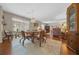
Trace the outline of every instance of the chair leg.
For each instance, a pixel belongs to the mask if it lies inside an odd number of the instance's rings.
[[[43,37],[44,43],[46,43],[46,39],[44,38]]]
[[[20,42],[21,44],[21,40],[20,38]]]
[[[41,43],[42,43],[40,38],[39,42],[40,42],[39,46],[41,47]]]
[[[20,41],[21,44],[21,40],[24,38],[21,38]]]
[[[26,38],[29,40],[29,37]]]
[[[34,40],[33,36],[31,41],[33,42],[31,43],[35,43]]]
[[[45,42],[46,44],[46,39]]]
[[[23,47],[24,45],[24,43],[26,39],[24,38],[23,42],[22,43]]]

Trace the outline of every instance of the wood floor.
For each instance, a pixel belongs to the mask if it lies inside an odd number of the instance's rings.
[[[13,53],[17,53],[17,52],[22,51],[22,53],[25,53],[24,47],[21,45],[21,49],[17,48],[17,47],[16,45],[14,49],[12,46],[12,42],[7,40],[5,40],[4,43],[0,44],[0,55],[12,55]],[[67,48],[66,43],[67,42],[63,42],[61,48],[60,54],[63,55],[75,55],[75,53],[71,51],[71,50]],[[16,51],[12,51],[12,49],[15,50],[16,48],[20,50],[18,50],[15,52]],[[15,42],[18,43],[20,42]],[[15,43],[14,42],[14,44],[15,44]]]
[[[61,55],[76,55],[76,53],[72,51],[72,50],[68,48],[66,42],[63,42],[62,44],[61,51]]]

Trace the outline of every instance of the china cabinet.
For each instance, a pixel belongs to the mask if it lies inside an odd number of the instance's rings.
[[[75,52],[79,54],[79,4],[78,3],[74,3],[70,5],[67,9],[67,25],[68,33],[67,46]]]

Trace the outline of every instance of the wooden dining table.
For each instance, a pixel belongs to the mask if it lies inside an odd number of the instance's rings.
[[[37,31],[32,31],[28,32],[24,32],[26,33],[24,34],[32,39],[32,43],[35,43],[34,40],[36,37],[38,39],[39,32]]]
[[[44,40],[43,36],[44,36],[42,32],[40,31],[27,31],[29,32],[25,32],[25,37],[28,37],[28,39],[31,38],[32,43],[35,43],[35,40],[38,40],[39,42],[39,46],[41,47],[43,39]],[[25,41],[25,40],[24,39],[24,41]],[[23,44],[24,44],[24,43],[23,42]]]

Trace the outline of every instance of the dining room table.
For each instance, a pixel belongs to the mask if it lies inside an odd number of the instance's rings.
[[[26,37],[24,40],[23,39],[23,44],[24,46],[24,42],[26,39],[27,38],[29,41],[29,38],[31,38],[31,42],[34,43],[35,43],[35,40],[38,40],[40,48],[41,46],[43,41],[47,42],[45,41],[47,40],[43,38],[46,37],[46,33],[43,32],[45,31],[26,31],[28,32],[24,32],[24,36],[22,37]]]

